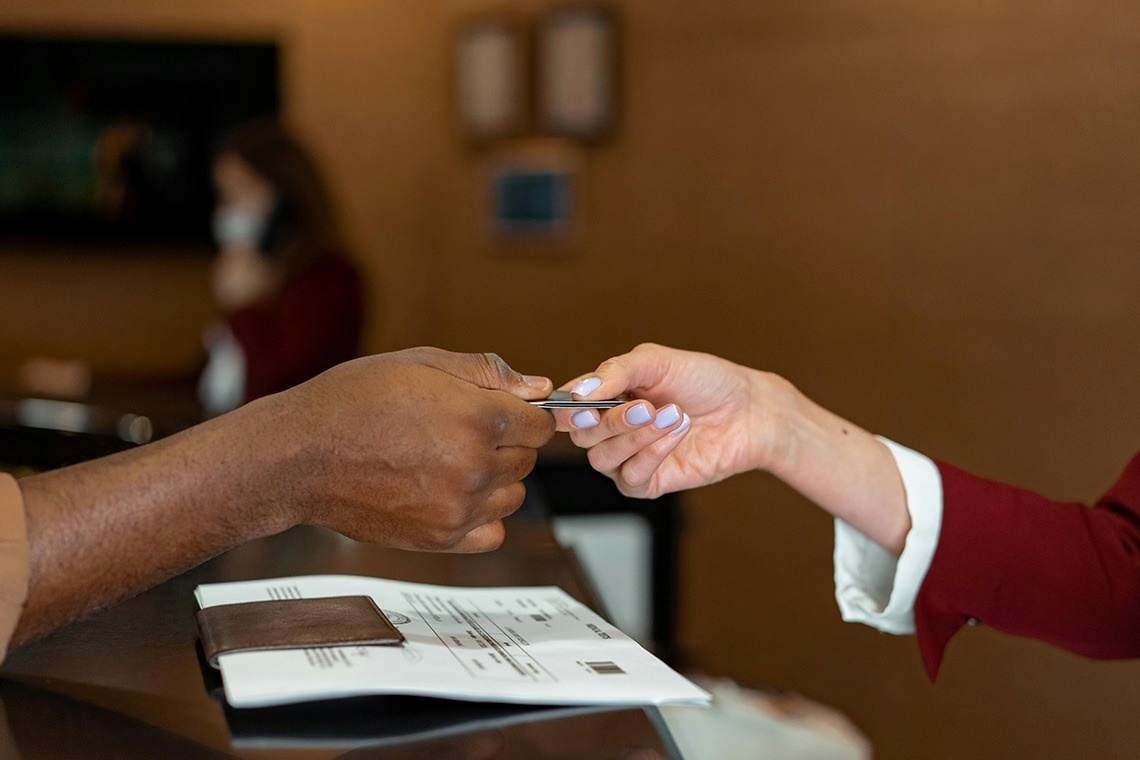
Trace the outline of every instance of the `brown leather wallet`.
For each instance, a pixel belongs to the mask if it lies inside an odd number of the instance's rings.
[[[405,641],[403,636],[368,596],[343,596],[307,599],[271,600],[213,606],[201,609],[196,614],[205,656],[213,667],[218,668],[217,656],[228,652],[359,645],[400,645]]]

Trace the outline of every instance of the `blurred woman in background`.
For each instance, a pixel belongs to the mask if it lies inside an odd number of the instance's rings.
[[[222,414],[256,398],[289,388],[357,355],[363,314],[361,280],[348,257],[325,187],[314,162],[302,145],[276,122],[262,119],[239,128],[217,151],[210,165],[217,198],[212,228],[219,251],[212,267],[212,290],[223,315],[203,336],[207,356],[201,373],[96,378],[87,360],[34,357],[24,362],[18,373],[25,391],[50,398],[85,399],[94,386],[135,389],[197,382],[198,397],[207,416]]]
[[[257,121],[239,129],[217,152],[212,165],[217,204],[212,227],[220,251],[212,269],[213,292],[224,313],[222,319],[207,331],[205,338],[208,360],[197,386],[207,414],[219,414],[260,396],[283,390],[357,354],[362,322],[361,280],[347,256],[326,189],[314,162],[301,144],[274,121]]]

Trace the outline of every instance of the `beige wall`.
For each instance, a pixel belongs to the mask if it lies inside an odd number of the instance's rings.
[[[1140,9],[1101,0],[1052,4],[933,2],[680,3],[668,0],[619,1],[625,27],[623,115],[618,138],[581,156],[586,191],[577,246],[567,259],[522,258],[488,237],[478,217],[480,177],[499,152],[463,150],[449,128],[447,45],[459,16],[505,6],[477,1],[168,3],[112,0],[78,10],[59,0],[8,0],[0,10],[4,26],[129,32],[279,35],[286,45],[287,111],[313,141],[338,189],[359,259],[381,290],[367,342],[374,351],[423,341],[459,349],[495,349],[520,368],[565,379],[647,338],[710,351],[787,374],[812,396],[872,429],[968,468],[1067,498],[1092,498],[1111,481],[1140,441],[1140,255]],[[1140,753],[1140,665],[1093,664],[1032,643],[971,629],[954,641],[939,684],[926,684],[913,642],[838,623],[830,593],[830,523],[797,496],[756,474],[690,494],[683,562],[682,636],[695,669],[798,691],[841,707],[872,735],[882,757],[1133,757]],[[111,366],[182,361],[191,351],[175,341],[153,348],[159,324],[188,342],[207,316],[203,262],[40,258],[24,254],[0,258],[0,353],[10,358],[37,346],[88,346],[93,360]],[[97,322],[61,322],[59,303],[98,310]],[[144,348],[139,356],[124,353],[107,335]],[[535,0],[506,4],[526,14],[545,5]],[[114,312],[110,292],[138,294]]]

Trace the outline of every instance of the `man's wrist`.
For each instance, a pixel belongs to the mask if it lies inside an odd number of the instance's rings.
[[[185,442],[189,456],[200,454],[210,475],[206,488],[216,485],[221,491],[215,495],[216,503],[224,505],[218,517],[222,522],[231,522],[234,531],[242,541],[272,535],[307,520],[313,500],[305,489],[310,479],[297,475],[306,470],[297,464],[302,446],[298,445],[299,437],[283,433],[279,417],[286,413],[277,395],[259,399],[188,432],[201,434],[200,439]],[[292,425],[303,425],[300,420],[287,420]],[[314,459],[310,457],[308,470],[314,469]]]

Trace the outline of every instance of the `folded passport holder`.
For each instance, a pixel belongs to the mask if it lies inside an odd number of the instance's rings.
[[[212,666],[218,668],[218,655],[231,652],[359,645],[400,645],[405,641],[403,637],[369,596],[343,596],[311,599],[272,600],[212,606],[197,611],[197,620],[205,655]]]

